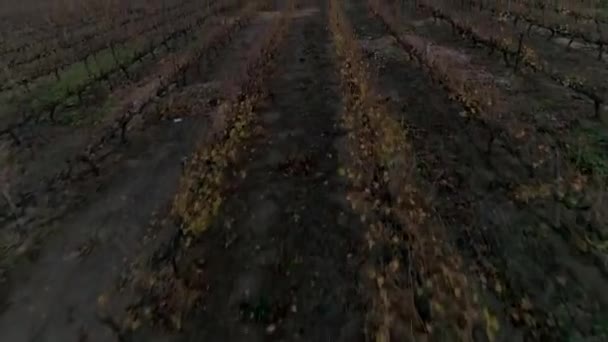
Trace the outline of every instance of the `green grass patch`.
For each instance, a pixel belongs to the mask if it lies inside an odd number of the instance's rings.
[[[24,108],[36,112],[48,111],[50,104],[60,103],[68,107],[76,107],[80,100],[76,94],[66,98],[67,94],[90,82],[90,78],[117,68],[117,62],[130,68],[137,53],[147,47],[148,42],[141,40],[134,40],[127,46],[116,46],[113,53],[110,47],[100,51],[87,59],[88,65],[81,61],[66,67],[58,73],[58,78],[52,74],[29,86],[31,91],[27,92],[21,87],[13,92],[6,92],[0,95],[0,116],[5,117],[19,114]],[[56,119],[67,124],[78,124],[84,122],[80,117],[83,109],[76,109],[71,111],[62,110],[60,117]],[[97,117],[111,111],[114,105],[112,101],[106,101],[101,107],[92,108],[93,113],[86,113]],[[90,111],[91,109],[84,109]]]
[[[598,177],[605,182],[608,178],[608,132],[601,127],[585,127],[576,131],[574,136],[575,140],[570,146],[570,158],[581,172]]]
[[[577,331],[573,331],[569,334],[568,338],[568,342],[587,342],[604,341],[608,340],[608,321],[606,318],[600,319],[596,317],[592,320],[594,320],[592,330],[587,336],[583,336]]]
[[[53,101],[61,100],[65,95],[69,91],[80,87],[88,82],[90,77],[89,73],[84,62],[78,62],[66,68],[59,73],[59,80],[54,79],[50,83],[39,86],[34,91],[35,97],[46,103]],[[97,75],[112,69],[116,67],[116,62],[112,54],[111,49],[107,48],[97,53],[94,58],[89,57],[88,63],[91,73]],[[126,64],[131,61],[134,51],[125,47],[116,47],[115,52],[119,63]]]
[[[15,92],[7,92],[0,95],[0,112],[2,117],[7,117],[16,113],[20,112],[19,108],[31,110],[35,112],[47,110],[49,105],[53,103],[62,103],[68,106],[77,105],[79,100],[75,94],[66,99],[68,93],[90,82],[91,74],[97,75],[117,67],[116,62],[110,49],[108,48],[97,53],[94,58],[88,57],[89,72],[84,62],[75,63],[65,68],[59,72],[59,80],[53,74],[31,87],[31,91],[27,92],[22,88]],[[119,63],[130,65],[137,50],[136,46],[122,47],[116,46],[115,51]],[[83,109],[79,109],[69,112],[62,111],[60,121],[69,124],[76,124],[80,121],[79,117]],[[114,101],[107,100],[102,106],[84,110],[102,114],[110,111]]]
[[[37,85],[29,92],[23,92],[19,95],[11,99],[2,99],[2,103],[9,108],[14,108],[18,103],[25,104],[34,111],[45,109],[49,104],[64,101],[66,96],[69,92],[79,88],[90,81],[91,76],[84,62],[77,62],[65,68],[59,72],[59,80],[54,76],[50,76]],[[111,49],[107,48],[97,53],[94,58],[90,57],[88,59],[89,70],[94,76],[112,69],[116,67],[116,62],[112,54]],[[131,64],[135,51],[132,47],[115,47],[115,52],[119,63],[126,64]],[[78,101],[75,95],[73,99],[66,99],[69,101]]]

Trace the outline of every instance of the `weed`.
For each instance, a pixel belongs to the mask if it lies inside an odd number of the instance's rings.
[[[603,129],[595,127],[580,128],[574,135],[576,140],[573,145],[570,146],[569,151],[570,159],[579,170],[585,174],[589,174],[598,178],[605,184],[608,176],[608,133]]]
[[[571,332],[568,334],[567,341],[570,342],[583,342],[606,341],[608,338],[608,320],[604,319],[600,319],[596,318],[593,324],[591,336],[585,337],[581,336],[579,332],[573,327],[570,328]]]
[[[15,112],[20,107],[24,106],[35,112],[44,112],[50,104],[63,102],[69,106],[78,102],[78,97],[75,95],[66,98],[67,94],[81,88],[89,82],[91,78],[109,71],[117,67],[117,62],[121,64],[129,64],[136,50],[132,47],[115,47],[116,60],[113,56],[110,47],[93,55],[89,58],[87,63],[83,62],[75,63],[59,71],[56,76],[50,76],[39,82],[33,86],[30,92],[25,92],[17,94],[8,94],[1,97],[0,102],[5,113]]]
[[[92,75],[89,74],[89,71],[94,75],[101,74],[110,70],[116,66],[116,62],[121,63],[127,63],[135,51],[128,47],[114,47],[118,61],[115,61],[110,48],[104,49],[93,56],[94,63],[89,63],[89,70],[84,62],[80,62],[73,64],[60,72],[58,79],[42,84],[32,92],[32,97],[39,100],[43,103],[47,103],[59,100],[64,97],[67,92],[78,88],[85,84]]]
[[[241,317],[244,319],[254,321],[254,322],[269,323],[272,321],[272,307],[268,299],[262,297],[254,303],[241,303],[240,307]]]

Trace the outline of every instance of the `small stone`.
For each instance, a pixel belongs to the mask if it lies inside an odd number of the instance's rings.
[[[276,325],[275,324],[271,324],[267,326],[266,331],[268,334],[272,334],[274,333],[276,329]]]

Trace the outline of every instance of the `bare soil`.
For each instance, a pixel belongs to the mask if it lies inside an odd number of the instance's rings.
[[[395,279],[409,279],[410,239],[389,252],[390,243],[374,249],[371,223],[348,202],[353,180],[344,175],[344,161],[349,159],[347,137],[358,133],[345,130],[343,92],[349,90],[336,50],[336,36],[329,26],[333,8],[328,0],[265,1],[222,47],[207,52],[186,70],[184,78],[168,87],[142,108],[142,117],[130,125],[126,142],[116,136],[101,148],[105,156],[89,170],[85,162],[74,176],[56,181],[68,161],[72,161],[130,105],[138,106],[158,90],[163,74],[170,73],[176,59],[185,58],[193,47],[186,44],[141,69],[137,83],[114,89],[116,109],[100,119],[74,126],[41,122],[31,127],[31,145],[12,147],[20,154],[19,219],[3,213],[0,279],[0,341],[51,341],[413,341],[415,336],[433,335],[441,309],[433,300],[441,293],[411,293],[411,298],[381,291],[385,278],[369,283],[369,264],[375,263],[401,274]],[[608,173],[606,124],[593,115],[593,103],[541,74],[505,65],[500,57],[452,33],[451,28],[408,6],[400,14],[408,34],[396,37],[369,8],[368,0],[341,1],[379,98],[369,108],[385,108],[411,147],[413,165],[403,165],[430,204],[426,214],[448,232],[437,245],[452,247],[463,261],[462,269],[467,285],[474,290],[479,324],[471,328],[471,341],[605,341],[608,335],[608,275],[606,177]],[[427,52],[447,56],[476,80],[496,87],[498,103],[486,116],[473,116],[403,50],[396,38],[427,44]],[[556,70],[579,75],[603,90],[606,63],[575,49],[568,50],[533,33],[526,41]],[[212,212],[209,225],[194,233],[185,218],[176,213],[176,203],[196,161],[203,167],[193,194],[208,197],[207,176],[222,171],[213,181],[220,184],[221,202],[214,212],[215,201],[193,201],[192,212]],[[400,334],[385,336],[374,330],[378,302],[412,306],[388,317],[384,323],[398,325],[412,311],[424,328],[398,327]],[[231,23],[248,3],[235,1],[236,7],[209,20],[210,28]],[[239,137],[239,144],[217,163],[215,140]],[[247,108],[251,105],[252,120],[243,126],[225,108]],[[395,223],[394,230],[405,234],[416,226]],[[402,200],[390,193],[373,204]],[[281,27],[276,46],[267,40]],[[199,30],[202,43],[213,31]],[[401,264],[394,266],[392,253],[398,253]],[[460,297],[462,288],[450,294]]]

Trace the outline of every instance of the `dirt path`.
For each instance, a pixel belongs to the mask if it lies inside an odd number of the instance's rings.
[[[244,179],[234,187],[215,224],[203,239],[196,260],[204,260],[207,292],[204,296],[202,308],[193,320],[197,322],[188,340],[239,341],[286,340],[323,341],[354,341],[362,339],[363,320],[362,303],[358,288],[358,262],[354,255],[362,231],[357,219],[350,214],[345,198],[345,186],[338,175],[337,154],[333,145],[339,133],[335,119],[340,105],[338,101],[336,71],[331,59],[324,1],[314,1],[315,6],[301,8],[306,15],[295,18],[278,62],[279,68],[269,86],[272,99],[258,115],[264,134],[254,142],[243,169]]]

